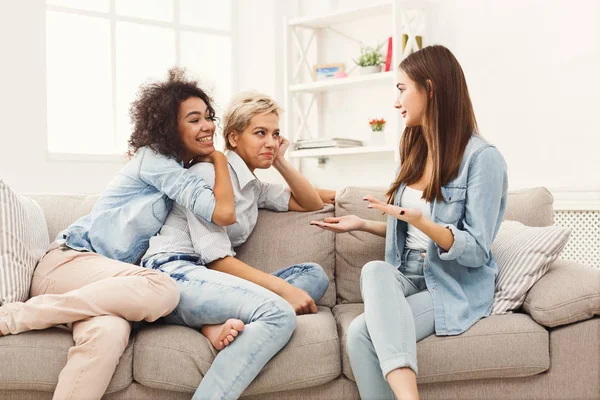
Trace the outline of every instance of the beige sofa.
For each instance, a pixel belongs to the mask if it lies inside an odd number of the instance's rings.
[[[600,270],[560,259],[529,292],[522,313],[485,318],[465,333],[454,337],[429,337],[418,344],[419,383],[422,399],[600,399]],[[382,214],[366,209],[361,197],[368,192],[382,197],[383,189],[346,188],[338,193],[337,204],[312,214],[261,212],[256,229],[246,244],[238,249],[239,257],[251,265],[269,271],[297,262],[312,261],[320,263],[330,275],[330,287],[321,301],[318,314],[299,317],[296,331],[288,344],[264,369],[243,395],[248,399],[358,399],[358,393],[345,350],[346,333],[350,322],[363,311],[358,283],[361,268],[367,261],[383,258],[384,240],[361,232],[339,235],[310,226],[309,220],[350,213],[373,219],[383,219]],[[191,328],[157,324],[144,327],[134,334],[118,366],[105,399],[189,399],[214,359],[215,352],[203,336]],[[50,399],[60,371],[66,361],[68,348],[74,343],[67,329],[54,328],[0,338],[0,399]],[[546,189],[538,188],[510,194],[506,217],[533,226],[545,226],[553,223],[552,197]],[[96,196],[70,195],[31,195],[41,204],[46,216],[50,237],[92,208]]]

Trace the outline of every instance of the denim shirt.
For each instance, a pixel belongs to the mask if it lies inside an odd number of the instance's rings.
[[[64,240],[68,247],[81,251],[91,251],[122,262],[136,263],[148,248],[149,238],[156,234],[162,226],[174,201],[189,209],[199,218],[211,221],[215,205],[215,198],[212,190],[202,178],[184,169],[182,163],[158,153],[147,147],[142,147],[136,151],[134,156],[115,177],[96,202],[90,214],[80,218],[65,230],[59,233],[56,240]]]
[[[497,266],[490,249],[504,216],[507,197],[507,180],[506,163],[496,148],[477,135],[473,135],[467,145],[463,156],[457,177],[442,187],[443,201],[432,201],[430,205],[432,221],[449,228],[454,236],[454,243],[447,252],[440,248],[434,241],[430,240],[428,245],[423,272],[428,289],[433,297],[436,335],[456,335],[465,331],[481,318],[490,314],[494,293]],[[406,242],[407,223],[390,216],[387,222],[385,261],[395,266],[399,266]],[[398,205],[406,185],[402,183],[396,193],[394,204]]]

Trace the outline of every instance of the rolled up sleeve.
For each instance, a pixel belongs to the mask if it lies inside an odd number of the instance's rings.
[[[186,216],[188,223],[194,251],[200,256],[202,265],[206,265],[218,259],[224,258],[228,256],[236,256],[234,252],[225,227],[222,227],[206,220],[197,218],[193,212],[186,210]],[[204,180],[211,189],[214,187],[215,177],[214,165],[210,163],[198,163],[190,168],[190,172],[194,175]]]
[[[493,147],[487,147],[475,156],[469,171],[463,228],[459,229],[456,225],[446,223],[445,228],[450,229],[454,237],[454,243],[447,251],[437,246],[438,253],[440,260],[455,260],[460,264],[467,267],[479,267],[487,264],[491,254],[491,246],[496,234],[503,215],[501,214],[505,205],[507,190],[507,180],[506,165],[500,153]]]
[[[291,192],[289,188],[284,185],[260,182],[260,192],[258,200],[258,207],[276,211],[288,211]]]
[[[216,202],[212,188],[214,184],[212,186],[207,184],[203,177],[185,168],[175,160],[155,152],[151,149],[147,148],[142,148],[137,156],[141,157],[138,174],[140,179],[144,182],[153,186],[168,197],[194,213],[198,218],[202,218],[211,222]],[[214,175],[214,166],[211,165],[213,169],[213,177]]]

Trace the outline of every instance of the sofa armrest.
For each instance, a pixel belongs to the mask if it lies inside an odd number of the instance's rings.
[[[539,324],[548,327],[554,327],[589,319],[596,315],[600,315],[600,268],[591,267],[567,260],[559,259],[550,267],[548,271],[528,292],[522,308],[527,313]]]

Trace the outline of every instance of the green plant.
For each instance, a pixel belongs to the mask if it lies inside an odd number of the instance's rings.
[[[376,66],[384,63],[384,56],[380,53],[379,49],[381,45],[376,48],[366,46],[361,47],[361,52],[360,56],[358,60],[352,59],[356,64],[361,67]]]

